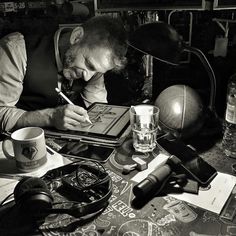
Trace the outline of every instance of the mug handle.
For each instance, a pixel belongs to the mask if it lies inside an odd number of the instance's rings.
[[[8,151],[9,145],[6,145],[10,143],[11,143],[11,147],[12,146],[12,142],[10,138],[7,138],[3,140],[2,145],[2,150],[7,159],[14,160],[15,160],[15,156],[10,154]]]

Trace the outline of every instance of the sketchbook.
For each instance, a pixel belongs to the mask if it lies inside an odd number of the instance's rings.
[[[110,146],[116,146],[121,144],[130,131],[130,122],[129,111],[130,107],[125,106],[111,105],[103,103],[93,103],[88,109],[88,114],[92,124],[86,123],[82,123],[73,130],[69,130],[63,131],[55,129],[45,129],[45,136],[50,137],[63,139],[76,140],[92,143],[102,144]]]

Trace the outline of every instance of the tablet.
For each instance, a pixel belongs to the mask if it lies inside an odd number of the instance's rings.
[[[129,111],[130,107],[124,106],[112,105],[101,103],[93,103],[88,109],[88,114],[92,124],[86,123],[82,123],[77,126],[74,130],[68,130],[64,131],[53,129],[45,129],[45,133],[46,137],[56,137],[66,139],[79,140],[83,139],[95,143],[103,143],[113,145],[119,145],[127,134],[129,133],[129,122],[130,118],[129,115]]]

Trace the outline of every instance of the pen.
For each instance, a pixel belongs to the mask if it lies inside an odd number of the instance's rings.
[[[72,101],[68,98],[57,88],[55,88],[56,92],[63,98],[66,100],[64,101],[66,101],[70,104],[74,105]]]
[[[65,99],[65,102],[66,100],[69,104],[74,105],[74,103],[67,97],[57,88],[55,88],[56,91],[61,97]],[[91,119],[90,121],[89,117],[86,117],[85,119],[88,123],[92,124]]]

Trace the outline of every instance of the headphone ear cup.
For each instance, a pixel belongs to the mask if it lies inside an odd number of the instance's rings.
[[[14,190],[14,197],[16,204],[28,212],[32,214],[36,214],[42,212],[47,209],[51,209],[52,207],[53,198],[46,184],[42,179],[34,177],[28,177],[30,178],[25,178],[20,181],[16,186]]]

